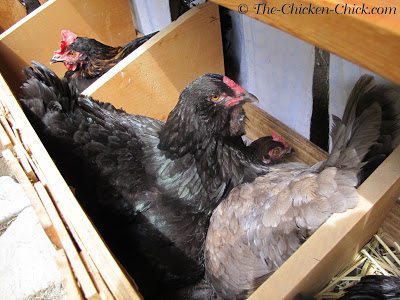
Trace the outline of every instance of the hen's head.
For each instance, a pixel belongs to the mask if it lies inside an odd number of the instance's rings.
[[[258,139],[251,143],[250,148],[254,153],[257,159],[267,164],[271,164],[279,162],[292,152],[291,148],[283,137],[273,131],[271,136],[266,136]]]
[[[79,37],[74,33],[68,30],[61,30],[61,38],[59,50],[54,51],[54,54],[50,61],[52,63],[62,62],[68,70],[74,72],[79,69],[87,67],[91,64],[95,63],[96,60],[106,60],[116,55],[117,48],[105,45],[93,39],[83,37]]]
[[[222,137],[237,137],[244,134],[245,116],[243,108],[243,104],[247,102],[257,102],[257,98],[226,76],[215,74],[206,74],[191,82],[182,92],[176,107],[170,113],[161,136],[161,148],[170,148],[171,145],[176,144],[176,140],[185,140],[186,145],[182,148],[188,148],[191,144],[200,143],[204,141],[217,136]]]

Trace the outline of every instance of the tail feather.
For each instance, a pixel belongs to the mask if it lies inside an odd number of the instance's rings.
[[[373,171],[400,143],[400,93],[394,88],[387,85],[377,85],[374,81],[373,77],[369,75],[363,75],[356,83],[349,97],[342,119],[333,115],[333,124],[331,132],[332,148],[329,158],[321,165],[320,170],[328,166],[332,166],[356,170],[359,175],[359,183],[366,179]]]
[[[41,138],[55,136],[64,139],[70,140],[73,134],[79,126],[79,120],[76,118],[71,118],[69,112],[76,109],[79,96],[75,90],[71,88],[65,79],[60,79],[53,71],[37,62],[32,62],[32,66],[25,69],[27,79],[21,88],[22,94],[20,101],[22,107],[28,118],[38,133]]]
[[[71,111],[74,107],[75,103],[78,98],[77,91],[70,87],[67,81],[59,78],[54,72],[37,62],[32,61],[32,66],[25,69],[25,74],[27,78],[26,82],[21,86],[22,95],[21,102],[31,110],[32,112],[37,113],[37,117],[42,117],[49,110],[57,110]]]

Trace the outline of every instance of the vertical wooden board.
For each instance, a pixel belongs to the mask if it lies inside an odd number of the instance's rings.
[[[208,3],[202,6],[193,8],[135,51],[104,75],[82,93],[91,95],[96,99],[113,103],[116,107],[122,107],[129,112],[153,117],[164,120],[177,102],[179,94],[188,83],[204,73],[220,73],[224,72],[218,5]]]
[[[117,0],[113,1],[101,0],[50,0],[22,20],[0,35],[0,71],[15,94],[19,94],[19,87],[23,80],[22,70],[34,60],[38,61],[48,66],[54,50],[58,49],[60,41],[60,33],[62,29],[68,29],[74,32],[79,36],[84,36],[94,38],[106,44],[114,46],[121,45],[133,39],[136,35],[128,0]],[[61,64],[55,64],[50,67],[61,77],[67,69]]]
[[[376,232],[400,194],[400,147],[398,147],[369,177],[358,189],[359,195],[359,202],[356,208],[332,216],[261,286],[248,298],[254,300],[265,299],[268,294],[268,299],[293,299],[299,292],[307,299],[319,292],[331,279],[335,275],[347,266],[354,256]]]

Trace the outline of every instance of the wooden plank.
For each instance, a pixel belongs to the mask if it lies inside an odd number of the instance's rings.
[[[77,289],[75,279],[74,279],[68,264],[68,262],[63,261],[66,260],[65,255],[58,233],[55,229],[51,220],[38,195],[28,179],[17,159],[12,153],[11,149],[2,150],[2,155],[6,162],[11,173],[23,188],[31,203],[42,227],[57,250],[57,262],[61,272],[64,288],[69,299],[78,299],[82,298],[76,296],[80,294]],[[61,261],[59,256],[61,250],[64,256]],[[4,132],[3,127],[0,126],[0,132]]]
[[[382,225],[381,228],[385,234],[387,234],[395,241],[399,242],[400,240],[400,201],[398,200],[396,204],[392,210],[391,209],[389,213]]]
[[[82,296],[77,285],[73,274],[64,250],[63,249],[59,249],[58,251],[57,249],[57,254],[56,258],[57,260],[57,264],[60,270],[60,273],[62,277],[63,290],[65,291],[66,299],[75,299],[79,300],[82,299]]]
[[[257,289],[249,299],[265,299],[267,294],[269,299],[292,299],[300,293],[307,298],[312,296],[322,289],[325,285],[351,261],[353,257],[368,241],[378,229],[400,194],[400,147],[398,147],[358,189],[360,197],[359,203],[356,208],[349,210],[344,213],[331,216],[275,273],[261,286]]]
[[[111,300],[111,299],[115,299],[112,295],[96,267],[91,259],[89,254],[81,251],[80,255],[86,267],[90,273],[95,283],[97,288],[99,291],[99,295],[100,299]]]
[[[30,181],[33,182],[39,181],[38,180],[27,158],[27,156],[25,156],[25,152],[22,145],[21,144],[17,144],[15,145],[14,146],[14,150],[21,165]]]
[[[399,1],[383,0],[377,2],[373,0],[355,0],[348,4],[352,9],[354,3],[361,8],[363,4],[370,9],[374,7],[391,7],[396,9],[396,14],[335,14],[335,7],[338,12],[343,12],[345,2],[340,0],[296,0],[288,2],[284,0],[272,0],[267,2],[255,0],[210,0],[213,2],[237,12],[240,6],[243,12],[247,11],[246,15],[254,18],[275,27],[362,66],[400,84],[400,59],[398,55],[400,48],[400,28],[399,24],[400,18],[400,8]],[[322,7],[330,12],[323,14],[290,14],[291,9],[290,5],[296,8]],[[263,9],[263,2],[267,8],[277,7],[288,15],[278,11],[274,14],[261,13]]]
[[[12,144],[16,144],[17,142],[16,138],[12,129],[5,116],[5,113],[2,113],[0,116],[0,123],[5,131],[7,135],[12,143]]]
[[[37,216],[42,226],[46,233],[52,230],[53,225],[48,215],[36,193],[32,185],[18,161],[11,149],[4,149],[2,153],[3,158],[6,162],[7,167],[12,174],[19,183],[24,190],[31,204],[34,209]],[[3,131],[3,129],[0,125],[0,131]]]
[[[327,153],[323,150],[306,139],[261,109],[251,104],[245,104],[245,109],[247,118],[246,123],[246,136],[253,140],[266,135],[270,135],[273,130],[284,137],[295,152],[291,156],[291,160],[300,161],[312,165],[327,158]]]
[[[0,122],[3,127],[6,131],[14,146],[14,149],[17,154],[21,164],[25,170],[31,182],[35,182],[39,180],[44,184],[46,183],[45,177],[43,175],[41,171],[38,167],[38,165],[30,155],[30,150],[27,146],[22,144],[21,132],[17,124],[10,114],[6,108],[2,106],[2,111],[0,115]]]
[[[153,117],[164,120],[177,102],[179,94],[187,84],[202,74],[211,72],[220,73],[224,72],[222,47],[218,7],[217,5],[209,3],[203,6],[193,8],[131,54],[108,72],[83,92],[101,100],[113,103],[116,107],[122,107],[129,112]]]
[[[116,299],[140,299],[139,293],[134,289],[132,284],[125,275],[119,266],[87,217],[76,199],[67,185],[30,124],[16,100],[2,77],[0,75],[0,100],[8,109],[20,127],[23,141],[30,149],[34,160],[40,167],[46,179],[46,187],[60,212],[62,212],[62,217],[72,234],[80,249],[89,253],[93,261],[103,278],[111,292]]]
[[[23,80],[22,70],[34,60],[38,61],[48,66],[54,50],[58,49],[60,41],[60,30],[69,29],[79,35],[93,38],[110,45],[121,45],[133,39],[136,35],[128,0],[109,1],[105,0],[50,0],[22,20],[0,35],[0,71],[15,94],[19,95],[19,87]],[[67,69],[61,64],[55,64],[50,67],[61,77]]]
[[[39,196],[41,201],[46,209],[60,239],[63,249],[64,249],[72,268],[73,272],[75,275],[86,299],[100,299],[97,290],[84,265],[75,247],[73,242],[70,237],[60,217],[58,212],[48,194],[44,186],[39,182],[34,184],[35,190]]]
[[[12,147],[12,143],[10,138],[5,130],[3,126],[0,126],[0,149],[11,149]],[[0,109],[0,121],[3,120],[5,120],[1,106]],[[0,122],[1,125],[4,123]]]

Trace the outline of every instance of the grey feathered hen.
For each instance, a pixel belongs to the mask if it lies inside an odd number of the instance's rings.
[[[311,167],[300,163],[289,163],[272,166],[269,173],[257,178],[252,183],[240,185],[232,190],[229,195],[213,212],[206,240],[205,253],[206,276],[219,296],[226,299],[242,299],[247,297],[281,265],[333,213],[342,212],[357,205],[358,199],[356,188],[378,163],[383,160],[399,143],[400,95],[391,87],[375,85],[372,77],[364,75],[357,82],[349,98],[342,120],[334,116],[334,126],[331,132],[333,148],[328,159]]]

